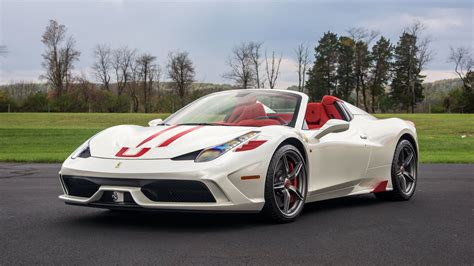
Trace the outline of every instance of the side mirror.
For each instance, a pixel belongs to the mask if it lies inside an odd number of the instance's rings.
[[[161,125],[163,124],[163,120],[161,119],[156,119],[149,121],[148,124],[151,128],[152,127],[156,126]]]
[[[314,139],[319,139],[326,135],[330,133],[336,133],[345,131],[350,128],[349,127],[349,122],[343,120],[337,119],[330,119],[318,130],[316,131],[312,137]]]

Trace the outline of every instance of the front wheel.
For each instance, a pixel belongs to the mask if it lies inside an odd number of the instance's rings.
[[[301,212],[303,208],[307,192],[307,182],[305,161],[297,148],[291,145],[284,145],[277,150],[273,156],[268,169],[265,186],[265,204],[262,212],[273,221],[285,223],[294,221]]]
[[[418,163],[417,156],[414,146],[407,140],[401,140],[398,144],[395,151],[392,164],[391,173],[393,191],[374,193],[376,197],[389,200],[409,200],[414,194],[417,182],[417,161]]]

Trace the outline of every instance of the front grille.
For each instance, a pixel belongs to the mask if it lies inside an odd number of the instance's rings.
[[[107,178],[97,177],[67,176],[63,174],[62,179],[67,191],[68,195],[83,197],[91,197],[102,185],[113,186],[140,187],[143,194],[152,201],[159,202],[217,202],[212,194],[204,183],[198,181],[186,180],[162,180],[140,179]],[[102,197],[99,201],[109,203],[110,192],[105,191]],[[129,198],[129,203],[135,203],[128,192],[125,199]]]
[[[65,186],[69,195],[81,197],[86,197],[88,198],[98,191],[100,185],[97,184],[89,180],[78,177],[68,176],[63,176],[62,178]]]
[[[155,181],[142,187],[141,190],[146,197],[153,201],[160,202],[217,202],[213,196],[209,190],[206,185],[201,182],[197,181],[179,180],[158,180],[160,181]]]

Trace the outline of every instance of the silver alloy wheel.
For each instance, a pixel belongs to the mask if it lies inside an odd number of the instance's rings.
[[[403,193],[407,194],[411,193],[415,186],[417,176],[416,161],[416,154],[411,146],[404,146],[401,150],[398,156],[398,160],[397,167],[398,165],[397,175],[396,175],[401,189]]]
[[[302,158],[295,152],[290,150],[283,154],[276,165],[273,178],[273,193],[278,207],[283,215],[290,217],[298,213],[304,202],[306,187],[306,179],[305,166]]]

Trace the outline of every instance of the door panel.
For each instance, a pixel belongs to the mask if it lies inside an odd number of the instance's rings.
[[[338,133],[331,133],[321,138],[319,143],[309,144],[309,146],[312,151],[309,156],[311,171],[311,180],[309,183],[309,191],[317,193],[322,192],[326,193],[332,190],[339,190],[356,185],[359,181],[365,177],[370,154],[370,148],[367,144],[367,133],[362,130],[360,121],[353,119],[350,123],[350,128],[346,131]]]

